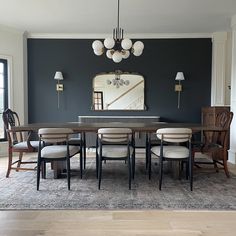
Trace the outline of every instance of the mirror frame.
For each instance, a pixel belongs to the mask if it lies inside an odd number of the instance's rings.
[[[102,72],[97,74],[93,77],[92,88],[92,103],[91,110],[96,111],[143,111],[147,110],[147,106],[145,104],[145,80],[144,76],[136,72],[124,72],[120,70],[116,70],[113,72]],[[141,76],[143,79],[144,86],[143,90],[144,96],[143,109],[104,109],[98,110],[94,109],[94,101],[95,83],[95,79],[97,76],[104,75],[113,75],[111,74],[118,75],[123,75],[121,74],[130,75],[134,75]]]

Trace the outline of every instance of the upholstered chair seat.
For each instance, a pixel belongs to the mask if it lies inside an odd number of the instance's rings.
[[[80,152],[81,147],[77,146],[69,145],[69,137],[74,133],[72,129],[66,128],[43,128],[39,129],[38,134],[40,139],[39,144],[38,158],[37,175],[37,190],[39,190],[40,179],[40,175],[41,167],[43,167],[42,170],[44,170],[43,176],[45,179],[46,173],[45,175],[46,169],[46,162],[65,161],[66,163],[67,174],[67,178],[68,190],[70,190],[70,158],[76,154]],[[50,144],[52,145],[42,146],[42,142],[45,143]]]
[[[132,172],[131,164],[131,160],[133,161],[134,155],[133,157],[134,152],[133,143],[133,137],[132,130],[128,128],[102,128],[98,130],[97,141],[97,157],[96,155],[98,166],[97,164],[99,182],[98,187],[100,190],[101,183],[102,169],[102,165],[103,161],[112,160],[124,160],[126,161],[128,165],[129,185],[129,189],[131,189],[131,170]]]
[[[20,142],[18,143],[13,145],[13,148],[18,149],[27,149],[28,147],[28,143],[26,142]],[[33,148],[38,149],[39,147],[39,141],[30,141],[29,143]]]
[[[52,145],[50,146],[46,146],[42,149],[41,153],[41,157],[44,158],[64,158],[67,154],[67,145]],[[70,157],[74,155],[80,151],[80,147],[78,146],[69,146],[69,155]]]
[[[191,144],[192,130],[187,128],[161,128],[156,131],[156,135],[157,137],[160,141],[160,146],[156,146],[152,148],[149,157],[149,163],[151,166],[151,154],[153,154],[159,158],[159,189],[160,191],[162,186],[163,170],[163,162],[166,161],[174,161],[185,162],[186,164],[186,175],[189,179],[190,185],[190,189],[192,192],[192,185],[193,180],[192,175],[192,165]]]
[[[183,146],[164,146],[163,151],[163,156],[166,158],[171,158],[175,159],[184,158],[188,158],[189,154],[189,149]],[[152,153],[158,156],[160,156],[161,148],[160,146],[156,146],[151,149]]]
[[[123,158],[127,157],[128,153],[127,145],[119,145],[121,146],[115,145],[117,146],[113,145],[103,145],[102,153],[103,157],[118,158]],[[133,152],[133,148],[131,147],[130,146],[130,150],[131,154]]]

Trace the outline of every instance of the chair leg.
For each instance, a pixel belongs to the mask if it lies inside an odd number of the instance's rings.
[[[145,155],[146,159],[146,170],[147,170],[149,166],[148,162],[149,164],[148,160],[149,162],[149,144],[148,139],[148,135],[146,132],[146,143],[145,147],[146,153],[145,152],[146,156]]]
[[[6,178],[8,178],[10,174],[12,163],[12,152],[10,149],[8,152],[8,167],[6,175]]]
[[[131,169],[130,156],[128,158],[128,165],[129,179],[129,190],[131,190]],[[132,157],[132,159],[133,159],[133,158]]]
[[[96,177],[98,180],[98,175],[99,169],[98,171],[99,167],[99,161],[97,151],[96,149]]]
[[[86,136],[84,132],[83,135],[83,152],[84,156],[83,154],[84,160],[84,169],[86,169]]]
[[[101,183],[102,171],[102,159],[103,158],[99,157],[99,167],[98,174],[99,182],[98,189],[100,190]]]
[[[159,190],[161,190],[162,184],[163,170],[163,162],[162,158],[158,157],[160,158],[159,165]]]
[[[41,161],[38,161],[37,168],[37,192],[39,190],[40,178],[40,173],[41,165]]]
[[[83,172],[83,162],[82,151],[80,151],[80,177],[82,180]]]
[[[132,155],[132,177],[134,180],[135,172],[135,160],[136,162],[135,158],[136,160],[135,154],[135,150],[134,148]]]
[[[152,162],[151,157],[151,150],[148,155],[149,155],[148,158],[148,169],[149,181],[151,178],[151,166]]]
[[[68,186],[68,190],[70,190],[70,160],[71,159],[67,158],[67,180]]]
[[[217,167],[217,162],[213,160],[214,167],[217,173],[218,171],[219,173],[218,165]]]
[[[188,180],[189,176],[189,161],[186,161],[186,172],[185,170],[186,174],[186,180]]]
[[[17,168],[16,171],[19,171],[18,167],[19,168],[20,168],[22,161],[23,154],[21,151],[19,154],[19,159],[17,164]]]
[[[42,178],[45,179],[46,179],[46,162],[44,161],[41,162]]]
[[[230,176],[227,164],[227,160],[224,159],[223,161],[223,165],[226,176],[229,178]]]
[[[190,188],[191,192],[193,189],[193,163],[191,157],[190,157],[188,162],[189,166],[188,169],[189,167],[189,174]]]

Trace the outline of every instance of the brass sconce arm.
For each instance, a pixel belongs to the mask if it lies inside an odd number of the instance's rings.
[[[177,74],[175,80],[178,81],[178,84],[175,85],[175,92],[178,92],[178,110],[180,107],[180,92],[182,92],[182,88],[181,81],[185,80],[183,72],[177,72]]]
[[[64,88],[63,84],[59,83],[61,82],[59,81],[64,79],[62,73],[63,72],[57,71],[56,72],[54,78],[56,80],[57,80],[56,88],[57,94],[57,99],[58,109],[60,108],[60,104],[59,93],[63,91],[64,89]]]

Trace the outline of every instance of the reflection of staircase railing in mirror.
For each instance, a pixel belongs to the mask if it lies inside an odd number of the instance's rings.
[[[108,108],[113,104],[117,102],[126,95],[132,91],[137,87],[143,83],[145,82],[143,80],[139,82],[129,89],[122,94],[120,95],[108,104],[107,103],[106,109],[110,109]]]
[[[141,96],[139,97],[130,103],[125,109],[129,109],[131,110],[143,108],[144,100],[144,96]]]

